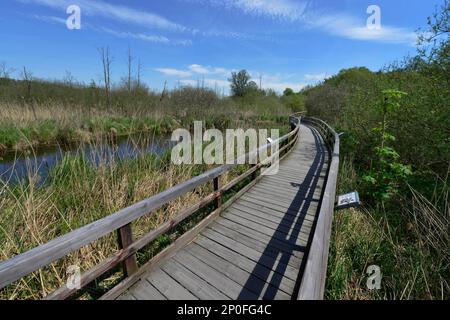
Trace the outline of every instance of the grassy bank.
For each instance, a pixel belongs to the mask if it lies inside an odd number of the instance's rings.
[[[450,221],[450,207],[448,201],[448,187],[439,191],[431,201],[414,190],[415,196],[409,206],[404,206],[400,203],[386,208],[364,205],[359,209],[350,209],[336,212],[334,217],[326,293],[326,299],[450,299],[450,257],[448,252]],[[339,193],[357,189],[360,183],[351,161],[345,158],[340,169]],[[366,283],[368,278],[367,269],[370,265],[378,265],[382,273],[381,289],[369,290]]]
[[[291,106],[286,100],[272,93],[259,92],[242,98],[222,97],[210,89],[204,88],[184,87],[157,94],[149,89],[135,88],[131,93],[118,88],[111,93],[111,98],[107,105],[100,87],[70,86],[55,82],[35,80],[31,84],[32,90],[29,97],[24,98],[25,82],[7,79],[0,79],[0,153],[12,150],[22,150],[43,145],[70,143],[76,141],[94,141],[98,135],[109,133],[122,136],[138,132],[150,132],[156,134],[170,133],[175,129],[181,127],[189,128],[195,120],[205,121],[205,126],[222,129],[257,125],[262,122],[279,121],[291,112]]]

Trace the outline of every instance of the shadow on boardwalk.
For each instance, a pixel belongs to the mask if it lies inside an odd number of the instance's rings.
[[[254,296],[248,296],[251,291],[264,299],[270,300],[274,299],[284,274],[292,253],[295,251],[305,252],[306,248],[296,245],[306,215],[313,199],[314,193],[320,177],[320,173],[324,165],[326,151],[322,143],[316,130],[310,128],[314,136],[315,146],[317,151],[312,164],[304,180],[301,184],[291,184],[298,187],[298,191],[286,212],[296,212],[298,213],[295,219],[286,214],[275,231],[261,257],[243,287],[238,299],[254,299]],[[278,239],[284,239],[285,247],[290,249],[285,251],[277,251],[274,256],[273,252],[280,240]],[[286,237],[285,231],[287,226],[291,233]],[[272,272],[267,267],[271,267],[276,272]],[[266,282],[272,285],[265,286]],[[294,289],[294,300],[296,294]],[[272,278],[268,278],[272,273]],[[278,256],[280,258],[277,263]]]

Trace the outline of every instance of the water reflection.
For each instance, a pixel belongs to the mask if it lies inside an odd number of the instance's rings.
[[[41,184],[48,177],[50,170],[54,167],[62,160],[64,156],[71,155],[73,156],[82,155],[91,163],[95,165],[107,162],[135,158],[143,154],[150,154],[161,155],[172,147],[175,143],[170,141],[170,136],[150,136],[139,134],[121,138],[107,138],[103,143],[69,145],[40,148],[31,152],[14,152],[8,153],[0,158],[0,180],[12,184],[16,183],[27,177],[31,174],[39,176]]]

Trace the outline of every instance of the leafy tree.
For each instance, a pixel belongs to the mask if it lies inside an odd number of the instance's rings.
[[[293,89],[289,88],[286,88],[283,93],[284,96],[289,96],[294,95],[294,93]]]
[[[234,96],[241,97],[245,96],[245,95],[249,90],[254,89],[259,89],[254,81],[250,81],[251,78],[247,70],[242,70],[238,72],[232,72],[231,77],[229,80],[230,82],[231,90]]]
[[[376,156],[373,165],[368,174],[363,177],[363,181],[367,184],[370,195],[382,202],[389,199],[394,195],[398,193],[400,182],[412,173],[411,167],[398,162],[400,156],[394,148],[386,145],[389,142],[393,142],[396,140],[394,136],[387,132],[388,124],[388,115],[400,108],[400,99],[407,93],[397,90],[383,90],[383,100],[380,106],[379,110],[382,114],[382,121],[380,126],[373,129],[374,132],[379,133],[379,145],[374,148],[374,152]]]
[[[447,79],[450,71],[450,43],[449,39],[450,31],[450,0],[444,0],[444,3],[439,10],[434,13],[433,16],[428,18],[428,29],[419,34],[419,54],[423,57],[427,58],[429,62],[439,67],[447,73]]]

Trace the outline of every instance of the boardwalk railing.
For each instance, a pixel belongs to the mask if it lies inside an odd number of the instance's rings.
[[[136,257],[137,251],[143,248],[162,234],[166,233],[201,209],[212,203],[215,203],[216,213],[221,211],[222,206],[222,195],[244,179],[250,177],[255,181],[258,171],[263,167],[267,166],[276,159],[287,154],[298,139],[301,117],[300,113],[289,117],[292,131],[275,141],[250,152],[245,155],[246,159],[250,159],[264,150],[270,148],[274,143],[279,144],[279,150],[267,159],[254,165],[247,171],[223,186],[218,185],[220,176],[235,167],[241,158],[237,159],[234,164],[224,164],[151,197],[66,234],[8,260],[0,263],[0,289],[5,287],[31,273],[56,261],[106,235],[117,231],[119,248],[117,252],[81,275],[81,288],[85,287],[98,278],[122,263],[124,274],[130,276],[137,273],[138,267]],[[213,181],[214,191],[199,202],[181,212],[173,218],[154,229],[137,240],[133,240],[132,222],[141,217],[152,213],[189,192],[211,181]],[[66,299],[77,293],[80,289],[71,289],[64,285],[46,297],[48,299]],[[328,192],[329,196],[334,193],[334,189]]]
[[[330,161],[327,180],[323,194],[319,213],[314,232],[313,239],[309,248],[306,265],[303,274],[298,296],[298,300],[314,300],[323,299],[325,286],[331,229],[336,193],[336,188],[339,164],[339,148],[340,142],[339,135],[326,123],[319,119],[307,117],[301,121],[309,123],[319,130],[325,142],[330,149],[331,153],[331,163]]]

